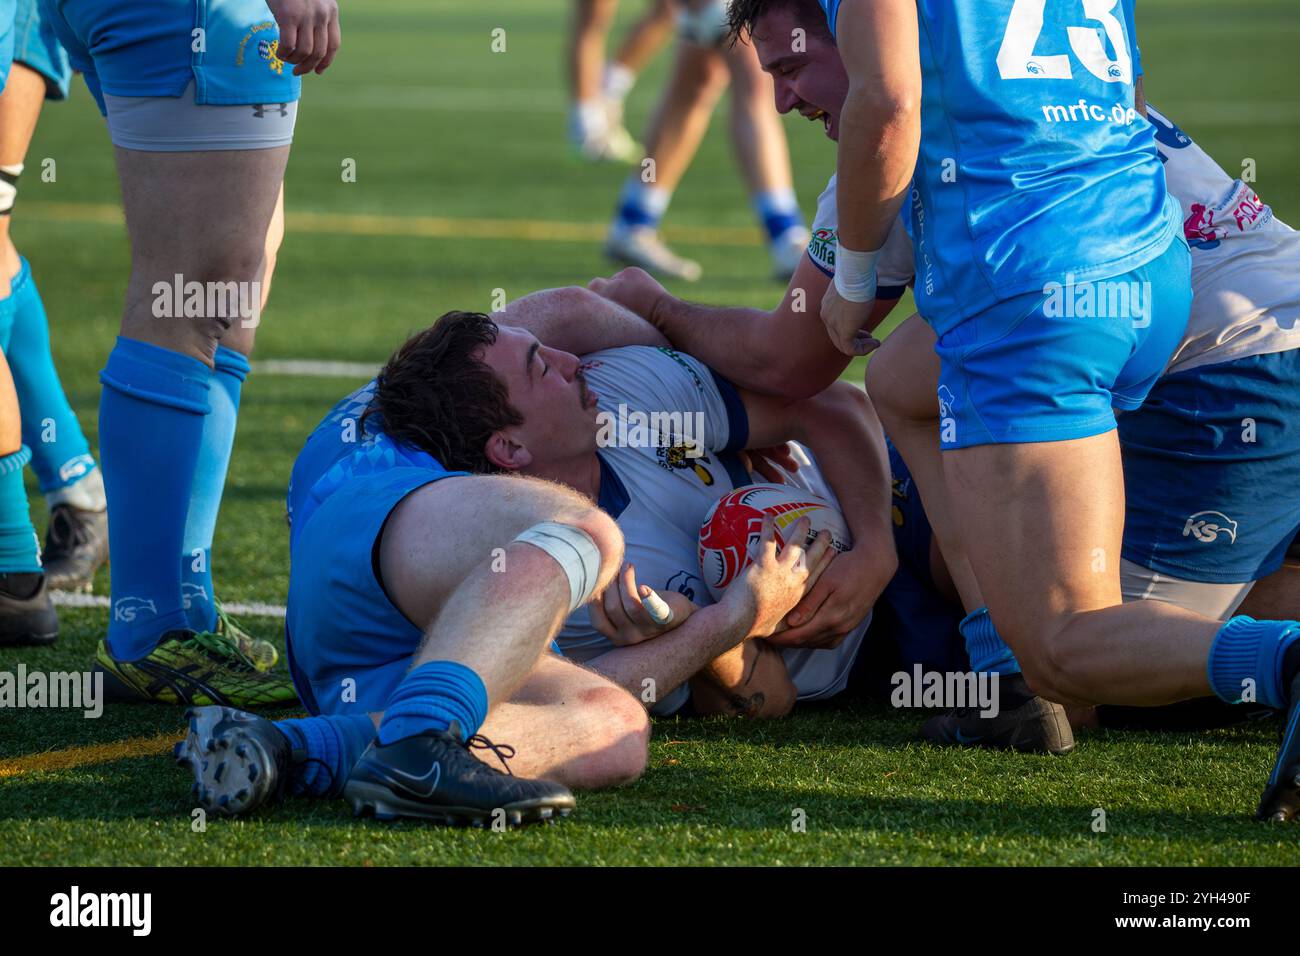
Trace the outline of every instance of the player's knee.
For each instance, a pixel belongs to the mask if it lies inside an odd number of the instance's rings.
[[[624,542],[622,533],[614,519],[597,507],[588,507],[563,521],[587,535],[595,545],[599,553],[599,570],[597,592],[603,589],[620,567],[623,558]]]
[[[631,694],[613,685],[592,688],[583,695],[584,703],[599,712],[599,719],[593,723],[600,728],[600,738],[597,748],[598,759],[592,762],[588,784],[592,788],[616,786],[632,782],[641,777],[647,767],[650,722],[647,712]]]
[[[1018,643],[1024,649],[1017,652],[1017,659],[1020,664],[1022,675],[1032,691],[1042,697],[1060,703],[1079,703],[1077,696],[1072,690],[1074,665],[1065,640],[1058,634],[1051,634],[1026,646],[1024,641]]]

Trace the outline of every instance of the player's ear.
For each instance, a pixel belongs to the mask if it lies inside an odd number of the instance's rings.
[[[518,442],[505,430],[498,430],[488,438],[484,451],[486,456],[496,467],[510,471],[516,471],[528,466],[532,461],[532,456],[526,447]]]

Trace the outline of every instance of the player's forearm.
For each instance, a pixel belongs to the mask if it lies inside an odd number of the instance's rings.
[[[724,714],[755,719],[764,719],[784,716],[791,711],[797,699],[798,691],[790,677],[782,655],[765,640],[753,638],[715,659],[691,680],[693,710],[700,715]]]
[[[496,317],[500,323],[528,329],[545,345],[578,355],[582,355],[605,349],[638,345],[657,347],[667,345],[668,339],[649,322],[628,309],[585,288],[574,286],[539,291],[512,302]]]
[[[665,335],[676,349],[691,355],[708,365],[737,385],[758,389],[757,385],[750,384],[765,366],[770,343],[765,340],[765,330],[769,328],[771,313],[757,308],[705,306],[665,295],[657,304],[650,317],[656,328]]]
[[[701,306],[666,297],[653,314],[656,326],[667,335],[675,347],[700,359],[740,388],[797,401],[815,395],[835,381],[847,365],[848,357],[834,348],[821,329],[815,307],[825,292],[827,280],[819,271],[815,280],[800,282],[802,272],[817,272],[810,262],[796,276],[782,303],[773,312],[752,308],[726,308]]]
[[[812,452],[827,483],[835,494],[854,541],[854,551],[864,570],[861,587],[872,591],[873,599],[885,587],[898,566],[890,515],[891,477],[883,430],[869,400],[862,391],[846,383],[839,383],[805,404],[807,411],[800,414],[799,438]]]
[[[841,247],[860,252],[871,252],[882,248],[906,197],[916,164],[920,139],[919,111],[913,101],[853,86],[845,102],[839,139],[837,193],[838,238]]]
[[[587,666],[616,683],[650,706],[680,686],[716,658],[742,643],[748,635],[752,623],[726,602],[699,609],[681,626],[658,637],[633,645],[616,648],[587,662]],[[653,680],[653,700],[645,701],[646,680]]]

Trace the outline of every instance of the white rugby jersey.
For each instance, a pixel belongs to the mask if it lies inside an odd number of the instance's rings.
[[[634,565],[638,583],[682,593],[702,607],[714,602],[699,575],[697,537],[706,513],[720,496],[753,481],[736,455],[748,442],[748,419],[735,388],[697,360],[669,349],[638,346],[601,351],[584,357],[581,367],[602,411],[600,506],[615,518],[625,538],[625,560]],[[786,665],[802,700],[819,699],[842,691],[870,617],[843,642],[830,650],[785,650]],[[585,606],[569,616],[556,640],[565,656],[586,663],[614,646],[592,626]],[[835,500],[810,459],[791,480],[809,490]],[[683,706],[689,691],[685,684],[659,701],[654,713],[669,714]]]
[[[1171,361],[1169,371],[1179,371],[1238,358],[1273,353],[1300,347],[1300,234],[1274,216],[1249,185],[1233,178],[1164,115],[1147,105],[1171,194],[1181,203],[1184,219],[1184,234],[1192,250],[1193,304],[1188,331]]]
[[[1193,305],[1187,332],[1166,369],[1166,374],[1255,355],[1260,355],[1300,348],[1300,234],[1278,219],[1247,184],[1233,178],[1187,136],[1154,108],[1148,107],[1149,118],[1156,131],[1157,146],[1165,166],[1167,189],[1182,205],[1185,235],[1192,250]],[[912,244],[900,219],[889,235],[878,266],[879,299],[898,298],[915,273]],[[822,271],[833,276],[837,218],[835,174],[819,199],[807,254]]]

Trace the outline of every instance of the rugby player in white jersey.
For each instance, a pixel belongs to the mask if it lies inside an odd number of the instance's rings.
[[[1297,349],[1300,345],[1300,236],[1276,218],[1245,184],[1235,181],[1168,121],[1151,111],[1169,190],[1181,203],[1193,256],[1194,311],[1185,338],[1145,406],[1118,419],[1129,497],[1122,556],[1122,587],[1125,600],[1156,597],[1221,620],[1238,611],[1295,618],[1300,604],[1294,569],[1282,561],[1300,526],[1300,494],[1260,495],[1260,488],[1295,488],[1300,466]],[[833,176],[817,212],[808,261],[796,274],[781,305],[773,311],[707,308],[676,300],[640,271],[628,270],[592,286],[650,319],[678,346],[711,361],[743,386],[791,396],[808,394],[834,380],[848,360],[817,333],[816,309],[834,271],[835,195]],[[933,332],[915,316],[891,334],[868,374],[868,384],[892,441],[903,450],[934,448],[940,426],[930,385],[937,375]],[[830,38],[811,37],[803,55],[759,43],[765,66],[776,79],[778,109],[822,121],[834,139],[848,81]],[[874,329],[893,307],[913,273],[910,242],[896,226],[882,253],[875,313],[865,327]],[[974,740],[997,747],[1025,737],[1012,706],[1004,709],[997,729],[967,713],[930,723],[926,734],[937,741]],[[1040,711],[1042,749],[1070,749],[1058,715]],[[926,502],[940,537],[952,526],[940,494]],[[920,488],[941,486],[941,475],[915,476]],[[1253,582],[1267,579],[1256,600],[1242,606]],[[1116,649],[1126,659],[1138,650]]]
[[[410,755],[385,756],[393,702],[420,671],[468,652],[487,676],[514,660],[514,684],[484,676],[497,694],[486,713],[460,706],[455,727],[437,735],[441,749],[477,748],[484,763],[507,757],[522,773],[578,788],[608,786],[637,777],[645,765],[645,708],[677,709],[686,695],[676,689],[698,675],[697,710],[762,716],[787,711],[796,693],[820,697],[842,688],[861,632],[841,642],[866,617],[873,595],[893,574],[887,472],[879,430],[868,425],[864,395],[847,386],[803,404],[741,394],[701,364],[666,350],[636,346],[595,353],[585,373],[575,355],[540,343],[524,324],[559,343],[665,342],[650,325],[586,289],[539,292],[512,304],[499,328],[482,314],[451,313],[399,349],[377,380],[341,400],[313,433],[295,465],[290,493],[291,571],[286,630],[290,671],[311,718],[276,722],[224,708],[201,708],[178,755],[193,771],[203,804],[228,814],[244,813],[281,794],[344,796],[359,808],[444,822],[487,817],[399,782],[420,768]],[[836,486],[856,547],[833,560],[826,541],[767,549],[716,605],[690,586],[698,529],[709,506],[736,481],[750,481],[733,453],[748,444],[764,446],[788,437],[807,440]],[[580,611],[565,626],[559,647],[587,665],[534,651],[556,633],[537,617],[527,655],[509,642],[523,624],[509,619],[545,595],[517,592],[528,549],[482,558],[503,534],[502,519],[537,497],[598,503],[641,540],[631,559],[591,617]],[[601,415],[677,411],[683,434],[659,433],[601,445]],[[784,658],[761,647],[801,600],[807,603],[806,640],[829,647]],[[478,600],[440,597],[450,571],[476,564]],[[642,603],[648,580],[660,590],[675,618],[656,625]],[[446,625],[451,608],[479,615],[471,648]],[[218,754],[237,753],[239,772],[213,773],[209,735]],[[503,779],[470,774],[475,792],[501,789]],[[687,438],[702,456],[684,455]],[[601,581],[609,556],[601,546]]]

